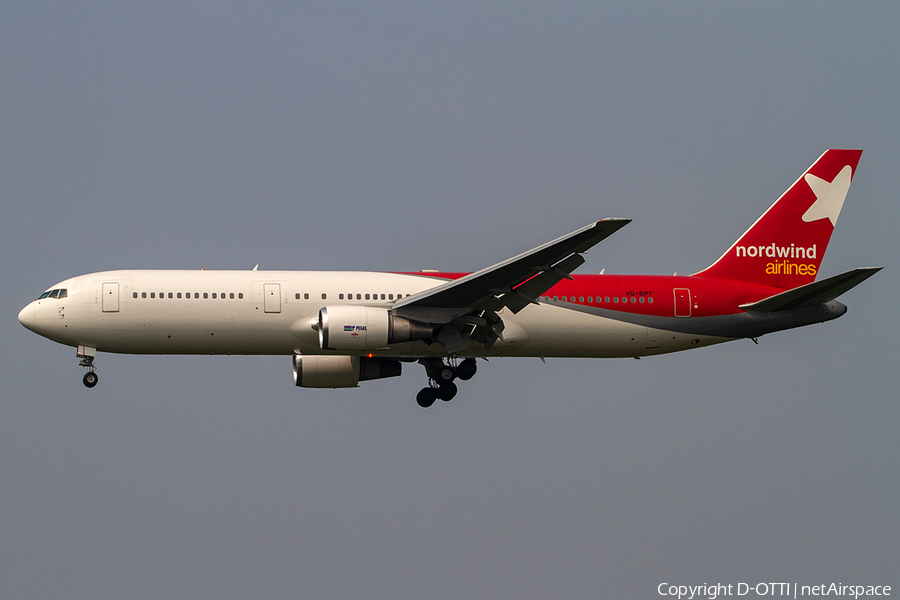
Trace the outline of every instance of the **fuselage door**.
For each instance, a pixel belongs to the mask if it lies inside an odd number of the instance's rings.
[[[264,286],[263,296],[264,294],[264,313],[281,313],[280,288],[280,284],[276,283],[266,283]]]
[[[107,313],[119,312],[119,282],[104,282],[102,285],[102,312]]]
[[[691,317],[691,298],[689,289],[683,288],[674,288],[674,294],[675,304],[674,315],[677,317]]]

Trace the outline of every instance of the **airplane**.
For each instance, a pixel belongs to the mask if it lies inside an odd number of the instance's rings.
[[[477,372],[476,358],[509,357],[644,357],[686,350],[765,334],[835,319],[848,309],[835,298],[877,273],[882,267],[864,267],[815,281],[862,151],[832,149],[825,152],[719,259],[702,271],[688,276],[624,275],[573,275],[573,271],[585,262],[584,253],[631,221],[623,218],[602,219],[528,251],[475,272],[332,272],[236,270],[118,270],[77,276],[54,285],[22,309],[17,318],[26,328],[56,342],[75,347],[88,389],[99,382],[94,361],[97,353],[158,354],[291,355],[295,385],[312,388],[356,388],[363,381],[400,376],[403,363],[419,362],[425,369],[429,384],[417,394],[417,403],[425,408],[457,396],[456,380],[467,381]]]

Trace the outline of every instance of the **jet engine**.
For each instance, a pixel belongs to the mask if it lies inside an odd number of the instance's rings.
[[[365,306],[330,306],[320,309],[318,320],[319,345],[321,349],[352,352],[377,349],[392,344],[428,339],[434,336],[434,328],[430,325],[393,315],[389,309]]]
[[[313,355],[303,356],[296,353],[293,358],[293,373],[296,386],[314,388],[336,388],[357,387],[359,381],[370,380],[397,376],[401,375],[402,366],[399,361],[375,357],[364,357],[344,355]]]

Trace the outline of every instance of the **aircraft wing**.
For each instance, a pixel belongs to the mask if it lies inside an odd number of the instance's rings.
[[[864,281],[882,269],[882,267],[862,267],[777,294],[754,303],[739,306],[746,311],[756,311],[769,312],[783,310],[788,310],[827,303]]]
[[[630,222],[630,219],[608,218],[594,223],[521,254],[476,272],[403,299],[392,306],[394,314],[434,324],[443,324],[476,311],[496,311],[508,306],[513,313],[517,313],[562,279],[571,278],[570,273],[585,261],[581,254]]]

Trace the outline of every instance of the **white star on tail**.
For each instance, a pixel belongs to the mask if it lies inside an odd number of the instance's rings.
[[[802,216],[803,222],[810,222],[825,218],[829,219],[834,227],[835,226],[851,182],[852,169],[850,165],[846,165],[837,175],[831,183],[811,174],[807,174],[803,177],[812,190],[817,199]]]

